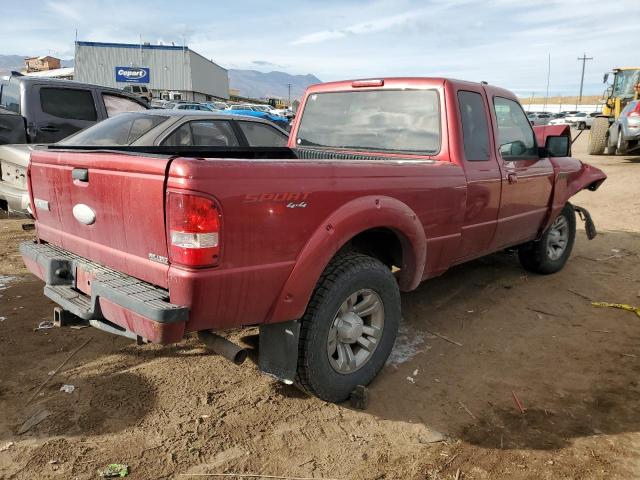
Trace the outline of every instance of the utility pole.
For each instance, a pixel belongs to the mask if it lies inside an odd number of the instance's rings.
[[[291,104],[291,90],[292,84],[290,83],[287,84],[288,90],[288,105],[290,108]]]
[[[593,60],[593,57],[586,57],[586,52],[585,54],[584,52],[583,57],[578,57],[577,61],[582,61],[582,70],[580,86],[579,98],[578,103],[581,103],[582,99],[583,91],[583,86],[585,70],[585,65],[587,60]]]

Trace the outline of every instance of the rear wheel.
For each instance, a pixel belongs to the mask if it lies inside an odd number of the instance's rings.
[[[609,127],[609,122],[607,117],[596,117],[593,122],[589,136],[588,153],[591,155],[602,155],[607,147],[607,134]]]
[[[393,347],[400,319],[400,298],[398,285],[389,268],[374,258],[356,253],[349,253],[335,258],[326,269],[318,283],[301,323],[297,382],[307,391],[326,401],[335,402],[346,400],[357,385],[368,385],[382,368]]]
[[[539,240],[525,244],[520,247],[518,252],[520,261],[523,267],[530,271],[543,274],[549,274],[557,272],[563,268],[570,255],[575,240],[576,224],[574,207],[569,203],[567,203],[548,229],[547,229]]]

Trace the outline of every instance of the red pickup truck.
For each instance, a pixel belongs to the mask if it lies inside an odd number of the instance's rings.
[[[38,240],[21,244],[21,253],[29,270],[46,282],[45,294],[67,311],[99,328],[145,342],[168,343],[180,341],[187,332],[208,332],[256,325],[260,327],[259,368],[287,382],[295,382],[326,401],[343,401],[357,385],[367,385],[383,366],[393,346],[400,319],[400,292],[415,289],[421,281],[440,275],[451,266],[509,247],[517,247],[524,268],[547,275],[561,269],[570,255],[576,232],[575,210],[586,220],[589,238],[596,234],[587,212],[567,202],[581,189],[596,190],[606,177],[601,171],[570,157],[571,141],[567,127],[542,127],[534,132],[514,94],[490,85],[440,78],[392,78],[319,84],[308,88],[291,132],[289,148],[248,149],[208,146],[160,146],[144,148],[65,145],[33,152],[28,176]],[[218,352],[238,359],[237,350],[211,332],[203,335]]]

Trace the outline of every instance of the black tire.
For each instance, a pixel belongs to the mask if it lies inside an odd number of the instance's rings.
[[[576,221],[574,207],[569,203],[567,203],[556,218],[552,224],[544,233],[540,239],[536,241],[530,242],[519,247],[518,253],[521,264],[525,269],[536,273],[545,274],[555,273],[562,269],[570,256],[575,239],[576,229]],[[561,254],[556,258],[550,252],[550,242],[553,243],[554,239],[554,227],[557,222],[563,222],[562,218],[566,222],[567,230],[567,235],[565,247]],[[557,254],[557,250],[553,253]]]
[[[368,385],[383,367],[393,347],[401,317],[400,296],[398,285],[389,268],[374,258],[358,253],[346,253],[333,259],[323,273],[315,289],[301,323],[297,384],[309,393],[329,402],[339,402],[348,399],[352,391],[359,385]],[[341,307],[347,298],[363,289],[372,290],[381,299],[384,321],[376,347],[362,366],[348,374],[338,372],[330,363],[328,349],[329,334]]]
[[[586,128],[586,123],[584,122],[580,122],[579,124],[578,122],[577,129],[580,130],[585,130]]]
[[[628,152],[629,146],[629,145],[628,141],[624,140],[622,129],[620,129],[622,128],[618,129],[618,134],[616,140],[616,154],[619,155],[624,155]]]
[[[596,117],[593,121],[589,136],[588,153],[591,155],[602,155],[607,147],[607,134],[609,127],[609,121],[607,117]]]

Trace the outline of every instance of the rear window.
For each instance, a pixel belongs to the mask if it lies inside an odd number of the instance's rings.
[[[161,123],[167,120],[167,116],[157,115],[152,115],[137,113],[123,113],[114,117],[107,119],[58,143],[64,145],[108,146],[124,146],[129,145],[137,140],[143,135]]]
[[[20,91],[18,82],[13,82],[9,81],[1,82],[0,85],[0,107],[20,114]]]
[[[46,87],[40,89],[40,98],[42,111],[47,114],[60,118],[90,121],[97,121],[97,115],[92,93],[88,90]]]
[[[256,122],[239,121],[238,124],[242,130],[250,147],[287,147],[288,137],[274,127]]]
[[[440,149],[440,118],[437,92],[433,90],[377,90],[373,91],[340,92],[313,94],[308,97],[297,135],[296,143],[300,146],[322,147],[421,154],[436,154]]]

